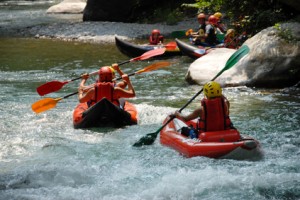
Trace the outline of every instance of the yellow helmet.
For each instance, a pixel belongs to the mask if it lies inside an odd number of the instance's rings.
[[[219,19],[223,16],[222,15],[220,12],[217,12],[213,15]]]
[[[218,83],[214,81],[210,81],[205,84],[203,88],[205,96],[210,99],[211,98],[218,97],[222,96],[222,89],[219,83]]]

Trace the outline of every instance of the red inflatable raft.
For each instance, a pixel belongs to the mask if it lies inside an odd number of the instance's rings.
[[[188,137],[181,134],[181,128],[191,125],[196,128],[196,121],[194,120],[186,123],[179,119],[176,118],[173,120],[161,130],[160,135],[160,140],[161,144],[168,146],[176,150],[181,154],[187,157],[202,156],[213,158],[243,159],[260,159],[263,155],[258,141],[248,136],[242,135],[235,129],[213,132],[206,132],[202,133],[196,138],[192,139]],[[169,119],[167,118],[164,123]]]
[[[104,127],[120,127],[128,125],[132,125],[137,124],[137,111],[136,107],[132,104],[126,101],[123,102],[123,109],[115,105],[105,98],[95,104],[89,108],[86,103],[82,103],[78,104],[73,113],[73,122],[74,128],[81,128]]]

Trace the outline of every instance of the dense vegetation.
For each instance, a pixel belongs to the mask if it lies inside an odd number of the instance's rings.
[[[235,28],[239,32],[245,31],[249,34],[254,34],[267,27],[273,26],[277,23],[283,22],[295,18],[297,14],[297,11],[277,0],[266,0],[262,1],[252,0],[243,1],[239,0],[195,0],[191,1],[172,1],[162,4],[158,9],[156,3],[156,8],[152,10],[151,14],[146,17],[140,18],[144,22],[150,21],[155,22],[164,21],[169,24],[173,24],[187,16],[189,17],[198,15],[196,14],[202,12],[208,14],[212,14],[218,11],[222,12],[229,27]]]

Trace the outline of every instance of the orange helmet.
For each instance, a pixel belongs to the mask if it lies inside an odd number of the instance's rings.
[[[197,17],[199,19],[205,19],[206,17],[204,13],[200,13]]]
[[[158,29],[154,29],[153,31],[152,29],[152,35],[156,34],[160,35],[160,31]]]
[[[215,25],[215,23],[216,25],[218,21],[218,17],[217,19],[214,15],[210,15],[208,19],[208,22]]]
[[[111,82],[113,78],[114,72],[114,71],[111,67],[105,66],[103,68],[102,66],[100,70],[99,71],[99,81],[102,82]]]

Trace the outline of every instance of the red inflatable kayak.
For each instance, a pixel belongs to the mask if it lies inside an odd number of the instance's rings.
[[[120,127],[128,125],[132,125],[137,124],[137,111],[136,107],[132,104],[126,101],[124,103],[123,109],[115,105],[105,98],[88,108],[87,103],[82,103],[78,104],[73,113],[73,122],[74,128],[81,128],[104,127]]]
[[[196,138],[192,139],[186,136],[181,134],[181,128],[186,127],[192,124],[196,128],[196,121],[194,120],[186,123],[179,119],[176,118],[173,120],[161,130],[160,135],[160,140],[161,144],[168,146],[176,150],[181,154],[187,157],[202,156],[213,158],[243,159],[260,159],[263,155],[258,141],[248,136],[242,135],[235,129],[231,129],[222,131],[212,132],[206,132],[202,133]],[[169,119],[167,118],[164,123]]]

